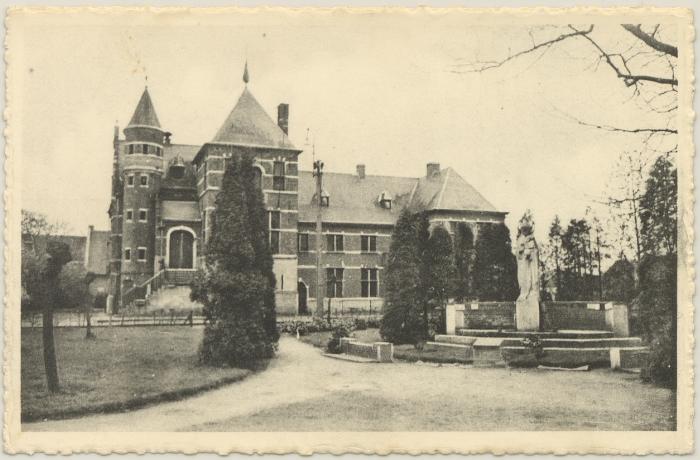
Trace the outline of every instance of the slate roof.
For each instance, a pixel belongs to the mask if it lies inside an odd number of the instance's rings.
[[[163,153],[164,163],[167,165],[172,160],[178,156],[180,156],[185,163],[190,163],[195,157],[201,146],[197,145],[177,144],[170,144],[168,145],[164,145],[163,149]]]
[[[478,192],[451,168],[447,168],[430,178],[416,178],[366,175],[364,180],[353,174],[323,173],[323,189],[329,196],[329,207],[321,209],[323,222],[335,223],[393,225],[404,206],[416,211],[420,210],[435,211],[441,210],[454,211],[476,211],[502,214]],[[299,171],[299,210],[298,221],[303,222],[315,222],[317,210],[315,203],[315,181],[310,171]],[[381,207],[378,198],[384,191],[393,197],[391,210]]]
[[[166,200],[162,202],[162,206],[161,211],[163,220],[195,222],[201,221],[201,218],[199,210],[199,206],[197,202],[183,201],[170,201]]]
[[[110,233],[109,231],[95,231],[93,230],[90,236],[86,269],[90,272],[100,275],[106,275],[108,270],[110,255],[109,245]]]
[[[266,112],[260,104],[246,87],[234,107],[221,127],[210,143],[218,143],[270,148],[295,149],[288,137]]]
[[[459,211],[468,210],[473,211],[498,212],[496,208],[489,202],[472,186],[468,183],[452,168],[448,166],[433,177],[423,177],[418,180],[418,185],[412,201],[411,206],[417,209]]]
[[[329,194],[329,207],[323,207],[322,216],[324,222],[351,223],[370,223],[382,225],[393,225],[398,217],[402,207],[407,204],[416,182],[415,178],[367,175],[362,179],[352,174],[332,173],[326,172],[323,176],[323,190]],[[304,222],[315,222],[317,210],[314,199],[315,193],[315,180],[310,171],[299,171],[299,213],[298,220]],[[394,201],[391,209],[385,209],[381,207],[377,199],[383,191],[389,192],[393,197]]]
[[[153,104],[147,88],[146,87],[138,103],[134,113],[127,127],[134,126],[148,126],[160,128],[160,124]]]

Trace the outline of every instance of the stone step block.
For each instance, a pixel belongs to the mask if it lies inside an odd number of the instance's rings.
[[[639,369],[646,366],[650,353],[649,348],[640,346],[641,347],[619,347],[611,348],[609,353],[610,359],[610,366],[614,369]]]
[[[446,343],[463,345],[467,345],[471,346],[476,341],[476,337],[463,336],[457,335],[444,335],[437,334],[435,337],[434,342],[441,343]]]
[[[454,360],[454,362],[465,363],[470,363],[473,359],[473,347],[469,345],[435,342],[428,342],[424,344],[422,352],[426,359],[429,359],[429,354],[434,353],[439,353],[441,359]]]
[[[611,337],[607,338],[541,338],[543,347],[556,348],[601,348],[624,347],[637,347],[642,345],[641,339],[637,337],[628,337],[620,338]],[[503,346],[522,346],[523,339],[519,338],[509,338],[504,340]]]
[[[473,345],[473,361],[475,366],[505,366],[505,362],[501,353],[501,346],[504,339],[496,337],[477,337]]]

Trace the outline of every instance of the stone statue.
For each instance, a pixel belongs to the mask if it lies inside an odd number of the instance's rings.
[[[517,276],[520,289],[520,294],[516,302],[516,326],[519,331],[538,331],[540,327],[540,315],[539,298],[540,294],[539,261],[538,247],[534,237],[534,222],[530,210],[527,210],[519,222],[516,243],[517,269]]]

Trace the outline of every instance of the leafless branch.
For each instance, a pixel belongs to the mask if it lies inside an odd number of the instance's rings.
[[[660,77],[649,75],[640,75],[632,74],[626,66],[626,60],[619,54],[610,54],[603,50],[599,44],[590,37],[588,33],[577,34],[589,41],[598,51],[602,59],[604,59],[608,66],[614,70],[618,78],[622,79],[628,87],[632,86],[641,81],[646,81],[661,84],[677,86],[678,82],[677,79]],[[625,68],[626,72],[621,70],[613,61],[613,57],[620,57],[622,64]],[[579,30],[569,24],[569,28],[573,31],[577,31]]]
[[[641,25],[623,24],[622,27],[654,50],[670,55],[674,57],[678,57],[678,51],[677,47],[662,42],[656,39],[655,36],[660,25],[656,25],[654,31],[650,34],[645,32],[641,29]]]
[[[481,62],[477,63],[478,67],[464,71],[467,72],[482,72],[491,69],[500,67],[506,63],[523,55],[531,53],[542,48],[547,48],[557,43],[573,37],[586,35],[592,32],[594,27],[592,24],[587,30],[579,30],[569,33],[562,34],[557,37],[538,44],[534,44],[534,38],[530,35],[533,41],[533,46],[529,48],[508,56],[508,57],[502,60],[498,61]]]

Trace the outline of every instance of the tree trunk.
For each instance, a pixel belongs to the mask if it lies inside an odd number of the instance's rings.
[[[86,302],[85,317],[86,315],[86,334],[85,338],[90,339],[95,338],[94,334],[91,331],[91,309],[92,309],[89,303],[90,302]]]
[[[54,340],[53,321],[53,307],[50,301],[45,303],[43,313],[42,332],[45,370],[47,379],[47,385],[49,392],[54,393],[60,391]]]

